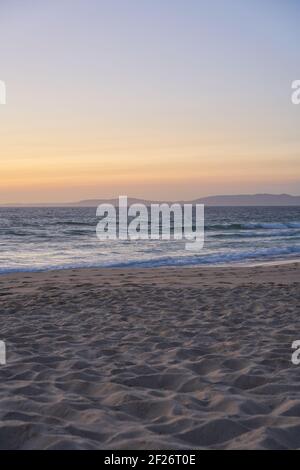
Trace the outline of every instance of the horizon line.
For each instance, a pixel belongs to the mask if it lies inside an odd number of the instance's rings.
[[[130,196],[126,196],[128,200],[141,201],[148,203],[190,203],[203,200],[219,198],[253,198],[258,197],[283,198],[300,199],[300,194],[298,195],[286,193],[240,193],[236,194],[218,194],[207,196],[202,196],[191,199],[163,200],[165,199],[153,200],[142,197]],[[23,202],[0,203],[0,207],[23,207],[40,206],[47,207],[66,206],[74,206],[91,203],[101,202],[116,201],[121,195],[118,196],[102,198],[104,197],[82,199],[78,201],[47,202]]]

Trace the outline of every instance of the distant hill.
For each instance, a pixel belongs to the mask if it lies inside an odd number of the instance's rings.
[[[300,196],[294,196],[286,194],[281,194],[277,195],[271,194],[256,194],[252,195],[221,195],[205,197],[189,201],[153,201],[136,198],[128,198],[128,204],[141,203],[148,205],[155,202],[158,203],[166,202],[170,203],[174,202],[200,204],[204,204],[208,206],[300,206]],[[20,207],[24,206],[31,207],[96,207],[102,203],[107,203],[115,205],[118,205],[118,198],[113,199],[96,199],[84,200],[76,202],[57,204],[59,203],[35,204],[3,204],[2,207]]]
[[[204,203],[203,204],[211,206],[300,206],[300,196],[293,196],[286,194],[275,195],[271,194],[257,194],[253,195],[225,195],[213,196],[202,198],[192,202]]]
[[[67,204],[67,206],[72,205],[72,206],[87,207],[96,207],[100,204],[102,203],[106,203],[116,205],[118,205],[118,198],[114,198],[112,199],[98,199],[86,200],[80,201],[76,203]],[[141,203],[148,205],[146,204],[151,204],[152,201],[141,199],[128,197],[128,204]]]

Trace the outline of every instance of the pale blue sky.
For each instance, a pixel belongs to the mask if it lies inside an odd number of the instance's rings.
[[[295,0],[282,1],[200,0],[42,0],[0,0],[0,78],[7,82],[8,104],[0,113],[2,148],[1,152],[6,184],[1,184],[0,200],[5,202],[17,200],[71,200],[75,197],[113,196],[118,192],[151,198],[151,191],[162,197],[168,194],[175,198],[192,197],[216,193],[259,192],[263,191],[299,193],[300,162],[300,107],[290,105],[291,81],[300,78],[299,52],[300,36],[300,3]],[[70,173],[64,187],[59,176],[69,168]],[[224,167],[224,177],[220,172],[220,166]]]

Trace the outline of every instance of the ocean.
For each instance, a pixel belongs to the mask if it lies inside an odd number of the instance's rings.
[[[0,273],[35,271],[81,267],[123,267],[194,266],[250,264],[289,260],[296,260],[300,258],[300,207],[205,207],[205,241],[203,250],[196,252],[185,251],[185,241],[141,241],[99,241],[95,234],[98,221],[95,208],[48,208],[40,207],[38,208],[0,208]]]

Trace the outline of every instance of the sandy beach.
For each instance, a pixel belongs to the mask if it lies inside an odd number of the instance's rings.
[[[7,343],[7,364],[0,367],[0,449],[11,449],[273,449],[300,448],[300,367],[291,364],[292,342],[300,338],[300,264],[293,263],[275,266],[222,268],[99,269],[86,269],[5,275],[0,277],[1,339]]]

